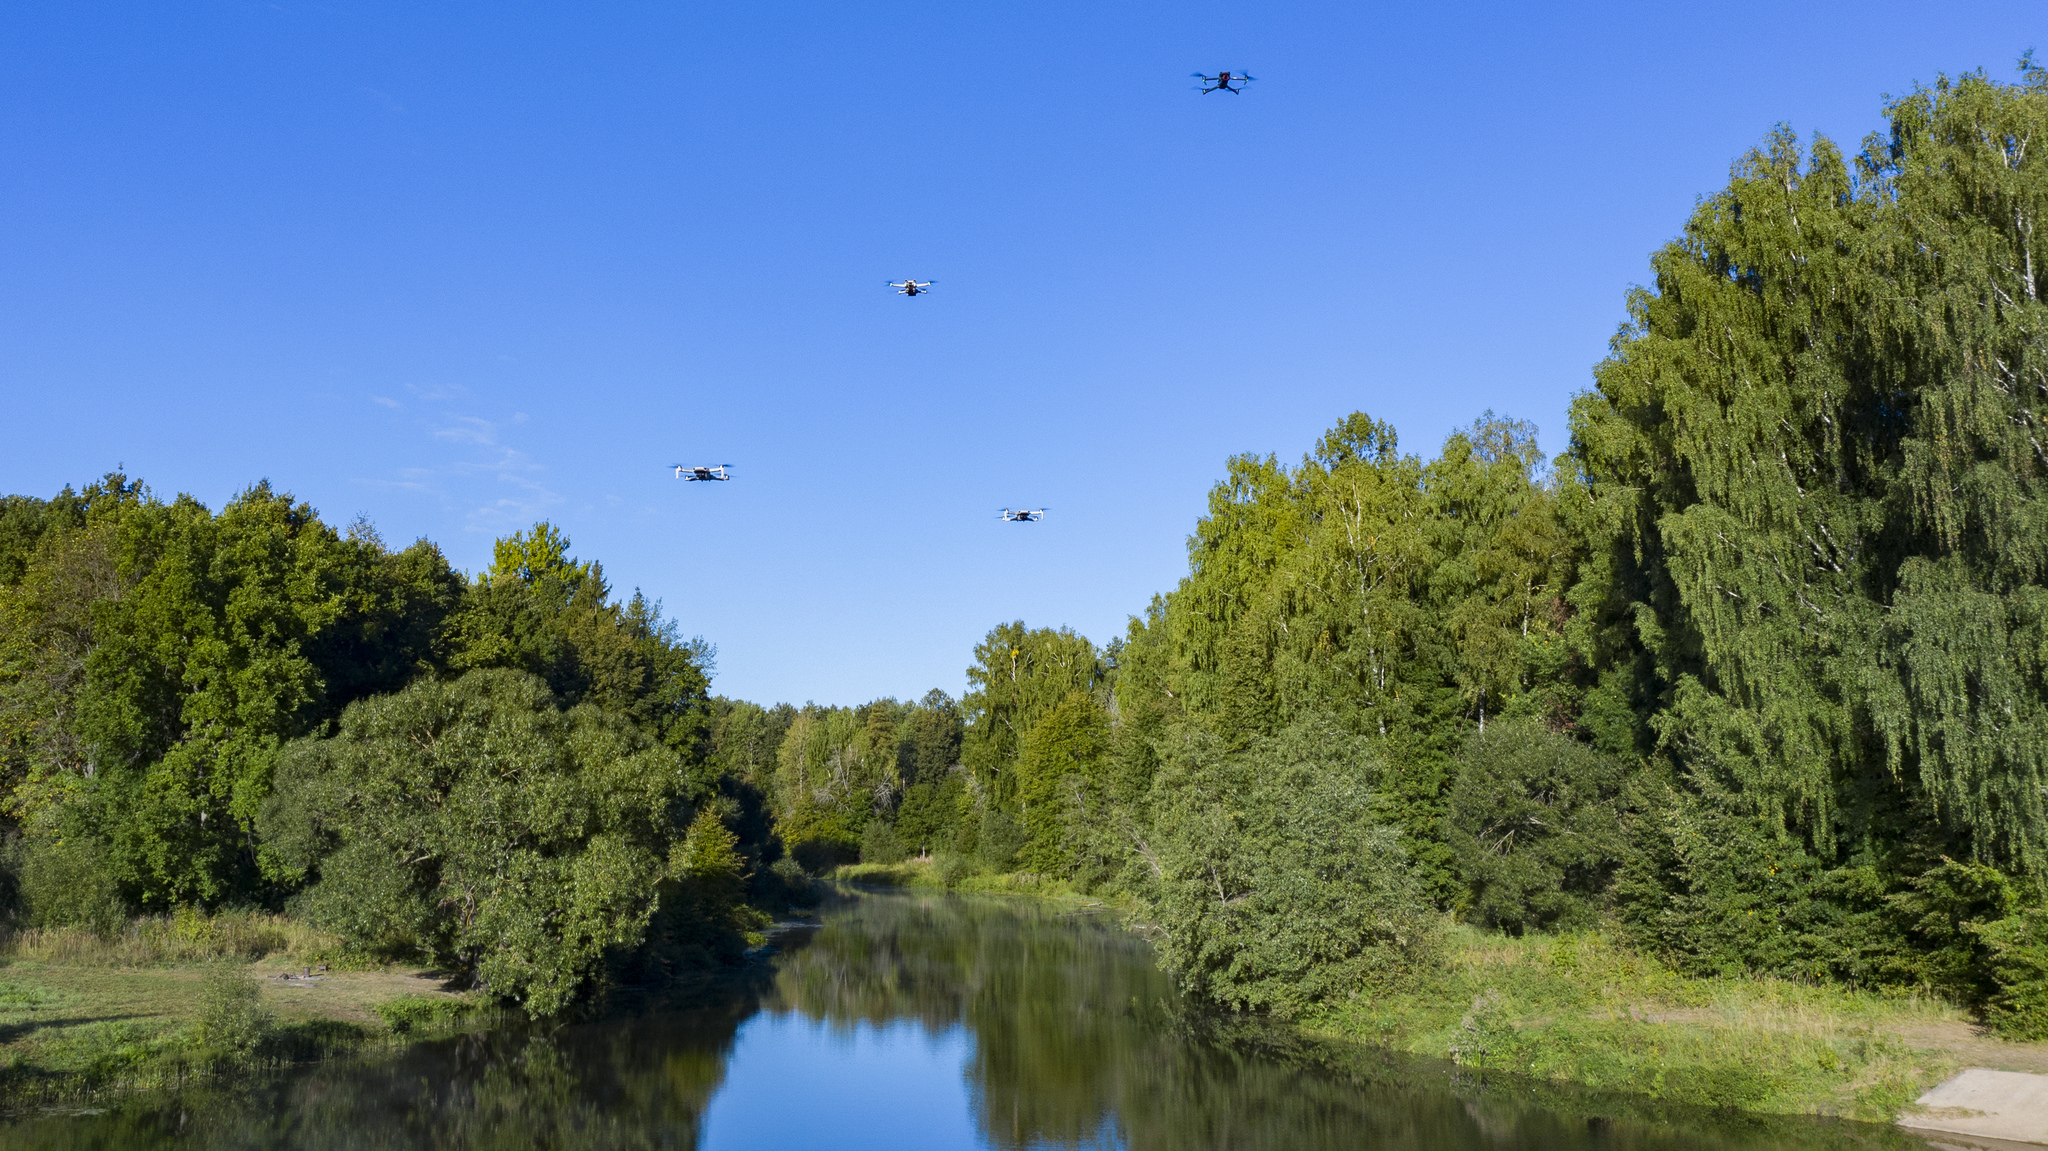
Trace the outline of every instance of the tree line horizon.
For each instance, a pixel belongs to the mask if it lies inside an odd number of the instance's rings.
[[[2010,1035],[2048,1036],[2048,888],[2048,255],[2031,249],[2048,204],[2048,73],[2028,62],[2010,85],[1973,72],[1896,98],[1859,151],[1777,129],[1662,249],[1571,416],[1568,450],[1543,460],[1530,423],[1486,412],[1424,459],[1364,411],[1343,417],[1299,458],[1232,456],[1189,540],[1189,573],[1101,646],[1066,628],[1000,623],[973,650],[966,693],[846,707],[765,705],[711,695],[705,652],[638,593],[626,600],[546,522],[498,542],[490,569],[465,578],[427,541],[393,551],[364,524],[341,533],[262,483],[215,512],[113,474],[81,491],[0,503],[0,726],[11,914],[23,925],[237,902],[292,909],[378,954],[432,957],[545,1014],[593,983],[736,957],[762,914],[833,863],[932,855],[944,876],[1010,872],[1131,899],[1161,928],[1160,958],[1190,991],[1225,1006],[1287,1015],[1433,970],[1450,919],[1508,932],[1607,929],[1688,969],[1923,989],[1971,1006]]]

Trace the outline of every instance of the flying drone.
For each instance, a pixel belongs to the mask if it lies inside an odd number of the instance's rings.
[[[1031,522],[1042,520],[1046,514],[1046,509],[1013,509],[1005,508],[1000,510],[1000,519],[1007,522]]]
[[[727,471],[732,465],[726,464],[711,466],[693,466],[673,464],[676,477],[688,481],[727,481],[733,478]]]
[[[925,293],[935,281],[920,282],[911,279],[900,282],[888,282],[888,286],[897,289],[897,293],[912,297]]]
[[[1224,71],[1214,75],[1206,75],[1198,72],[1191,75],[1207,85],[1200,90],[1204,94],[1218,90],[1230,91],[1234,94],[1242,93],[1244,83],[1251,82],[1256,79],[1246,74]],[[1235,80],[1236,86],[1232,86]]]

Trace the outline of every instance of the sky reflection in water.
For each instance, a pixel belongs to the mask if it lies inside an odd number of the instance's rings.
[[[761,1014],[742,1025],[728,1059],[726,1080],[704,1115],[701,1151],[757,1151],[827,1145],[847,1151],[902,1151],[905,1147],[964,1148],[984,1145],[975,1131],[964,1073],[971,1047],[969,1034],[959,1026],[935,1033],[914,1022],[838,1028],[793,1013]]]

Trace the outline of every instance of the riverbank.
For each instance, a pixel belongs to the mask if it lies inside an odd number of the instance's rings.
[[[2012,1043],[1993,1037],[1960,1007],[1923,995],[1877,993],[1767,978],[1690,977],[1599,933],[1512,938],[1459,925],[1447,934],[1447,966],[1436,978],[1400,993],[1365,996],[1296,1022],[1305,1035],[1360,1043],[1453,1062],[1478,1072],[1639,1095],[1665,1102],[1770,1114],[1809,1114],[1889,1123],[1923,1093],[1964,1067],[2048,1073],[2048,1044]],[[833,877],[851,882],[934,888],[973,892],[1077,899],[1082,893],[1029,876],[976,874],[945,877],[928,861],[841,867]]]
[[[1639,1094],[1664,1101],[1769,1114],[1812,1114],[1889,1123],[1925,1091],[1965,1066],[2048,1072],[2048,1045],[1997,1040],[1954,1005],[1922,995],[1876,993],[1768,978],[1689,977],[1597,933],[1509,938],[1461,926],[1450,934],[1448,967],[1437,979],[1405,992],[1362,997],[1300,1022],[1309,1034],[1359,1041],[1454,1062],[1481,1071]]]
[[[831,869],[824,877],[839,882],[950,891],[965,894],[1019,895],[1083,903],[1091,906],[1136,912],[1140,907],[1135,901],[1120,896],[1085,892],[1065,882],[1028,873],[992,873],[962,869],[949,872],[945,861],[926,858],[891,864],[844,864]]]
[[[106,1091],[159,1087],[225,1071],[246,1071],[315,1059],[382,1043],[406,1042],[485,1022],[494,1012],[476,997],[444,988],[442,979],[417,967],[343,963],[338,941],[281,916],[231,912],[211,917],[186,910],[175,916],[137,919],[112,939],[74,928],[22,932],[0,944],[0,1107],[10,1110],[86,1100]]]

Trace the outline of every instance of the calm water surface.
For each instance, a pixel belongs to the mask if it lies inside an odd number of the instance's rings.
[[[1842,1149],[1927,1147],[1889,1128],[1789,1120],[1736,1120],[1656,1111],[1629,1099],[1595,1099],[1509,1081],[1476,1081],[1442,1065],[1206,1024],[1181,1008],[1143,943],[1106,917],[1033,902],[863,891],[828,905],[818,928],[791,934],[772,963],[707,1006],[627,999],[598,1020],[541,1031],[504,1031],[419,1046],[394,1055],[322,1065],[259,1088],[132,1100],[98,1115],[51,1115],[0,1128],[0,1149],[224,1148],[386,1149],[673,1148],[679,1151],[1128,1148],[1134,1151],[1384,1149]]]

